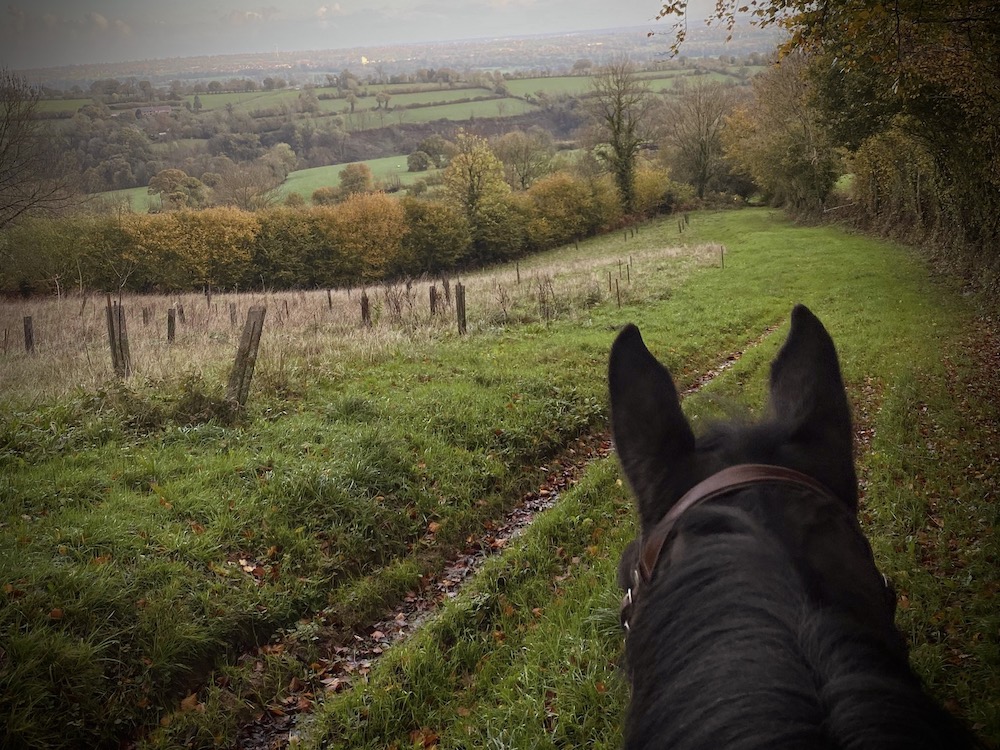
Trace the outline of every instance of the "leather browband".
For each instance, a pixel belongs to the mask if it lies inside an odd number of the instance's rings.
[[[753,485],[767,483],[779,483],[796,485],[829,497],[834,497],[832,492],[818,481],[798,471],[779,466],[762,464],[740,464],[721,470],[696,485],[683,496],[656,525],[641,545],[638,568],[644,582],[650,583],[667,539],[681,515],[691,508],[715,498]]]

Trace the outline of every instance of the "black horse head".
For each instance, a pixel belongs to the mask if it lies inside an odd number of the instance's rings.
[[[851,418],[834,344],[819,320],[801,304],[793,309],[790,335],[771,367],[769,415],[760,424],[719,426],[697,439],[683,413],[671,374],[651,355],[634,325],[624,328],[612,347],[609,370],[613,438],[637,506],[641,534],[626,550],[619,569],[619,582],[626,591],[627,660],[632,692],[625,746],[658,748],[959,747],[962,730],[925,695],[909,667],[903,639],[894,626],[895,597],[878,570],[857,521],[857,479],[853,463]]]

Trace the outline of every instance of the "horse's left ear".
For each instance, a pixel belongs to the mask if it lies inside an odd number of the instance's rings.
[[[637,327],[628,324],[621,332],[612,347],[609,364],[609,385],[612,431],[619,459],[637,502],[639,515],[644,529],[656,523],[667,510],[665,489],[670,479],[694,450],[694,434],[681,410],[677,391],[669,371],[647,350]]]
[[[770,384],[770,406],[775,419],[788,431],[789,437],[786,447],[796,468],[808,470],[846,502],[853,509],[857,509],[857,481],[853,461],[853,434],[849,407],[834,343],[819,319],[803,305],[798,305],[792,310],[790,334],[771,367]]]

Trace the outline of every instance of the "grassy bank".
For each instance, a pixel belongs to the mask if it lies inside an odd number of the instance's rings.
[[[0,573],[4,606],[0,613],[0,693],[5,715],[4,746],[108,745],[139,733],[151,747],[210,746],[232,742],[240,718],[306,685],[317,703],[324,688],[305,658],[294,675],[265,649],[247,663],[237,656],[295,624],[308,643],[310,614],[323,609],[341,641],[312,645],[335,653],[463,544],[540,481],[539,466],[576,435],[605,424],[605,357],[618,325],[637,321],[650,345],[686,387],[775,324],[783,325],[684,405],[698,419],[729,411],[733,400],[761,406],[768,364],[782,339],[791,305],[803,301],[823,319],[838,345],[850,395],[864,433],[865,522],[880,561],[905,598],[899,620],[914,644],[914,660],[934,690],[994,739],[1000,736],[996,594],[996,408],[974,347],[976,322],[959,295],[930,281],[922,267],[900,249],[826,228],[798,229],[765,211],[693,215],[691,229],[678,239],[676,220],[646,225],[634,239],[608,237],[479,277],[485,293],[465,339],[445,327],[382,323],[371,333],[323,324],[262,358],[249,413],[234,423],[218,405],[224,367],[205,363],[203,376],[162,374],[126,387],[100,387],[11,401],[0,422]],[[394,648],[366,674],[330,693],[300,734],[304,742],[337,747],[543,747],[616,747],[626,692],[616,669],[620,649],[613,570],[633,521],[613,460],[602,461],[408,644]],[[607,290],[607,276],[632,255],[631,278],[621,308]],[[496,290],[515,289],[518,271],[527,289],[504,307]],[[663,250],[681,239],[704,249],[680,256]],[[538,304],[549,277],[558,293],[550,310]],[[712,242],[726,245],[725,270],[712,265]],[[28,390],[45,372],[17,380]]]

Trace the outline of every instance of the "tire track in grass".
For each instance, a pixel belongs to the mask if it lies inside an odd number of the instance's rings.
[[[364,681],[378,659],[388,648],[408,637],[447,600],[458,595],[464,583],[475,574],[485,560],[499,553],[530,526],[538,514],[554,506],[563,492],[574,485],[592,462],[610,455],[613,449],[610,435],[606,430],[586,434],[574,440],[570,446],[540,469],[546,472],[546,479],[537,490],[525,494],[516,506],[500,521],[488,524],[479,537],[469,536],[462,552],[447,563],[437,575],[421,577],[420,591],[411,591],[384,618],[363,629],[365,636],[355,632],[350,643],[328,644],[329,657],[309,663],[310,678],[307,682],[293,677],[288,685],[287,696],[257,711],[252,720],[241,728],[236,745],[243,750],[281,750],[297,743],[297,716],[310,713],[326,693],[337,693]],[[773,324],[739,350],[731,353],[681,391],[682,397],[695,394],[731,368],[749,351],[761,344],[781,326]],[[280,653],[294,649],[294,635],[282,642],[262,646],[258,653]],[[316,618],[321,626],[330,624],[322,614]]]

